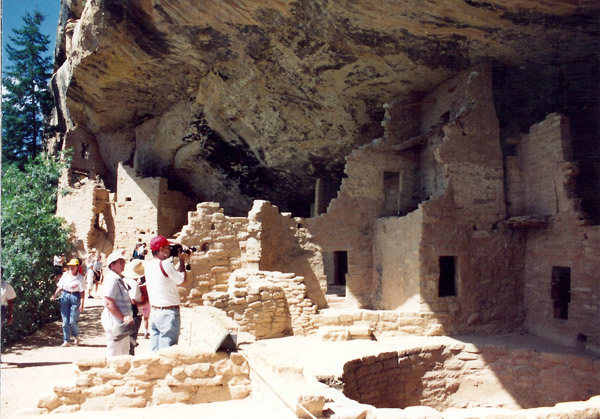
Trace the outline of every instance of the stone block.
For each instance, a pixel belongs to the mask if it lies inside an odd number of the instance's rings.
[[[85,398],[91,398],[109,395],[112,395],[115,391],[114,386],[107,384],[102,384],[91,388],[85,389],[81,392]]]
[[[348,328],[348,329],[351,339],[365,339],[370,340],[371,338],[372,332],[371,328],[367,325],[353,325]]]
[[[295,413],[298,418],[302,418],[321,417],[323,412],[323,408],[325,404],[325,399],[322,395],[312,394],[302,394],[297,398],[296,403],[296,409]]]
[[[317,336],[321,339],[325,341],[346,341],[351,339],[350,333],[347,329],[327,327],[322,327],[317,331]]]
[[[182,387],[175,387],[171,388],[164,384],[155,387],[153,391],[152,398],[153,404],[157,405],[175,403],[185,403],[189,401],[191,395],[188,388]]]
[[[49,393],[42,394],[39,398],[37,403],[37,407],[43,409],[47,409],[48,411],[52,411],[62,404],[59,396],[53,392],[47,392]]]
[[[230,390],[228,387],[221,386],[217,387],[206,387],[198,388],[194,393],[190,394],[190,397],[188,398],[188,402],[193,404],[217,402],[231,400],[232,398]]]
[[[249,382],[245,384],[233,385],[229,385],[228,387],[231,400],[232,399],[237,400],[245,398],[249,396],[251,392],[251,386]]]
[[[116,372],[120,374],[124,374],[130,369],[132,357],[129,355],[123,355],[119,356],[109,357],[107,360],[107,365]]]
[[[94,358],[77,360],[75,363],[79,371],[87,371],[92,368],[103,368],[106,364],[106,358],[102,357],[103,358]]]
[[[192,378],[204,378],[214,376],[214,372],[211,369],[211,364],[205,363],[193,364],[195,365],[186,366],[184,371],[186,375]]]

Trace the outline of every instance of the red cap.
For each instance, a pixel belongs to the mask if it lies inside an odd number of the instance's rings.
[[[151,251],[155,251],[160,249],[163,247],[171,245],[172,243],[168,241],[165,237],[161,236],[157,236],[152,239],[150,243],[150,247]]]

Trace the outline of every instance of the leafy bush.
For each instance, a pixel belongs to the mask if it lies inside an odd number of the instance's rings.
[[[71,247],[69,243],[69,230],[64,219],[55,216],[58,179],[62,170],[69,164],[64,157],[52,157],[46,154],[41,154],[27,162],[22,171],[16,164],[2,165],[2,185],[1,234],[3,279],[11,283],[17,294],[14,307],[14,319],[12,325],[2,328],[2,344],[10,343],[33,333],[43,325],[60,317],[59,304],[51,300],[51,296],[56,287],[53,275],[53,256],[62,252],[68,253]]]

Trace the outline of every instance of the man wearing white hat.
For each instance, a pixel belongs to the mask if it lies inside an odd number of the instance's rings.
[[[102,325],[106,333],[107,339],[107,356],[127,355],[129,351],[130,340],[121,334],[118,330],[126,328],[130,325],[133,327],[134,319],[133,317],[132,306],[127,287],[123,281],[122,276],[126,261],[121,251],[117,251],[110,254],[107,259],[108,271],[104,278],[103,294],[105,308],[102,313],[101,318]]]

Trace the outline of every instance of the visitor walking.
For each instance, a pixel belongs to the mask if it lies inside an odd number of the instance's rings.
[[[57,288],[51,299],[56,299],[60,296],[60,308],[62,320],[63,342],[61,346],[66,347],[70,346],[70,339],[72,334],[75,345],[79,345],[78,328],[79,315],[84,309],[85,284],[83,276],[79,272],[80,265],[78,259],[71,259],[67,265],[69,270],[63,273],[57,285]]]
[[[1,321],[2,325],[10,326],[13,322],[14,306],[14,301],[17,296],[15,291],[11,284],[6,281],[1,280],[1,291],[0,295],[1,311]]]
[[[62,253],[59,255],[54,255],[53,261],[53,265],[55,280],[58,280],[63,273],[65,261],[65,255],[66,254]]]

